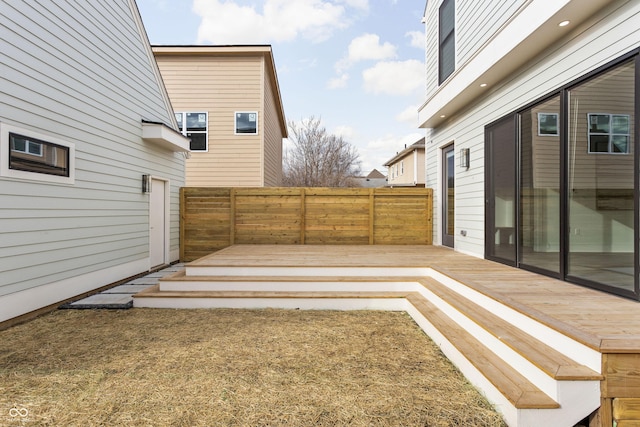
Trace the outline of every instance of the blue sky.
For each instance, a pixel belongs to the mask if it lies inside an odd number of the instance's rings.
[[[400,150],[424,136],[424,131],[417,128],[417,109],[425,101],[424,64],[424,28],[421,21],[426,1],[417,0],[136,0],[151,44],[272,44],[285,113],[287,120],[299,121],[310,116],[320,117],[328,132],[341,135],[358,149],[364,173],[376,168],[386,174],[382,164]]]

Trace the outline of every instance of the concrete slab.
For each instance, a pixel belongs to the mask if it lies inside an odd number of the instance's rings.
[[[114,308],[125,309],[133,307],[133,299],[131,294],[110,294],[100,293],[69,304],[65,304],[60,308],[75,309],[84,309],[107,308],[116,309]]]

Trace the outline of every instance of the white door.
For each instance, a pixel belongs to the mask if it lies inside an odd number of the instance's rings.
[[[165,187],[166,183],[162,180],[152,179],[152,183],[150,197],[150,237],[149,245],[150,267],[155,267],[166,263],[165,256],[166,241],[165,228],[166,219],[165,202]]]

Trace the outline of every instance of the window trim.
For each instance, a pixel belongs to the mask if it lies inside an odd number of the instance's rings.
[[[174,115],[180,114],[182,117],[181,124],[182,122],[182,127],[180,127],[180,122],[178,122],[179,132],[187,138],[189,133],[194,134],[205,134],[205,149],[193,149],[190,141],[189,148],[190,152],[194,152],[196,153],[209,151],[209,140],[208,136],[209,132],[209,115],[208,111],[197,110],[199,111],[174,111]],[[206,130],[202,131],[188,131],[186,118],[187,114],[205,114]]]
[[[235,111],[234,114],[234,135],[239,135],[243,136],[250,135],[258,135],[259,133],[259,120],[258,111],[253,110],[255,111]],[[256,125],[255,126],[255,132],[250,133],[246,132],[238,132],[237,121],[239,113],[240,114],[254,114],[256,115],[255,120]]]
[[[75,184],[75,144],[50,135],[11,125],[4,123],[0,123],[0,177],[11,178],[61,184]],[[16,134],[63,147],[68,149],[68,176],[64,176],[14,169],[10,169],[10,134]]]

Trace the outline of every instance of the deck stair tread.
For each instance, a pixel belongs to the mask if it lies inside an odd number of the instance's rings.
[[[454,307],[512,349],[525,358],[551,377],[557,380],[601,380],[603,376],[588,367],[582,365],[520,329],[516,326],[485,309],[479,305],[439,282],[430,278],[423,278],[418,281],[428,289]]]
[[[184,270],[165,277],[158,280],[161,282],[174,281],[181,281],[190,282],[195,281],[202,282],[206,281],[217,282],[225,281],[232,282],[234,281],[239,282],[337,282],[387,282],[410,281],[417,281],[421,277],[411,276],[404,277],[394,276],[299,276],[272,276],[262,275],[256,276],[248,275],[236,276],[214,275],[194,275],[188,276]]]
[[[441,331],[446,331],[446,336],[448,340],[479,371],[518,409],[554,409],[560,407],[559,403],[544,393],[521,374],[490,350],[424,297],[417,293],[411,293],[407,295],[408,301],[436,328]]]
[[[367,291],[349,292],[294,291],[161,291],[157,285],[135,295],[134,298],[337,298],[406,298],[408,292],[371,292]]]

